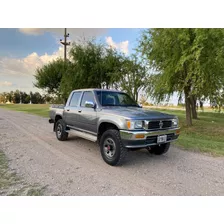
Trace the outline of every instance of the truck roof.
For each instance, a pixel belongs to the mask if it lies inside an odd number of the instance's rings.
[[[87,88],[85,89],[79,89],[73,90],[73,92],[80,91],[108,91],[119,92],[123,92],[118,90],[112,89],[107,89],[93,88]]]

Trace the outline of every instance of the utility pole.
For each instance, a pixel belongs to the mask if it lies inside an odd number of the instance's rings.
[[[61,38],[60,41],[60,43],[64,45],[64,61],[66,61],[67,57],[67,46],[70,45],[70,42],[67,42],[67,37],[69,37],[69,32],[67,35],[67,28],[65,28],[64,31],[64,42]]]

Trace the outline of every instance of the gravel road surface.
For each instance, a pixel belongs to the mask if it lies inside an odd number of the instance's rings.
[[[67,141],[61,142],[56,139],[55,134],[52,130],[53,125],[48,123],[48,119],[33,115],[0,109],[0,150],[3,150],[10,161],[10,168],[15,169],[19,175],[32,185],[37,183],[41,186],[46,187],[45,194],[48,195],[151,195],[224,195],[224,158],[216,158],[202,154],[184,151],[172,146],[170,150],[167,154],[160,156],[152,156],[145,150],[130,152],[124,164],[119,167],[112,167],[106,164],[102,159],[97,144],[71,135]]]

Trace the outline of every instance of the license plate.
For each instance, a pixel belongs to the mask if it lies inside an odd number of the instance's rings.
[[[157,139],[157,143],[162,143],[167,141],[167,135],[161,135],[163,136],[158,136]]]

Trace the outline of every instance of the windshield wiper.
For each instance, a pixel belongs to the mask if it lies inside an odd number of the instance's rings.
[[[129,107],[141,107],[139,105],[133,104],[126,104],[124,105],[120,105],[118,106]]]
[[[104,104],[101,106],[118,106],[120,105],[108,104]]]

